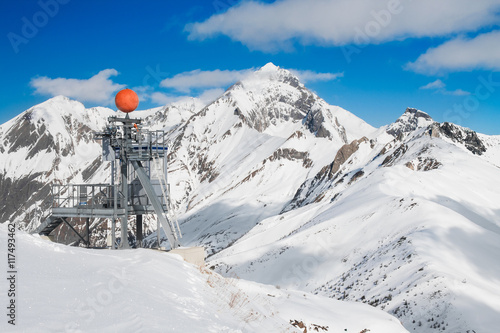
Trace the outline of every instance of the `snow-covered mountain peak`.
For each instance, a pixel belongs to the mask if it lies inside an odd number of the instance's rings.
[[[275,72],[279,70],[280,68],[280,67],[275,65],[274,63],[270,62],[268,62],[268,63],[260,68],[259,71],[264,72]]]
[[[84,112],[85,106],[81,102],[74,100],[62,95],[58,95],[32,107],[28,112],[32,112],[40,117],[46,116],[49,117],[53,114],[66,114],[73,113]]]
[[[53,135],[59,134],[66,135],[68,123],[76,121],[92,128],[100,128],[105,125],[105,121],[109,116],[116,115],[116,112],[108,108],[102,107],[87,108],[80,102],[61,95],[59,95],[30,108],[14,119],[18,123],[21,121],[27,121],[38,126],[43,125]]]
[[[427,127],[435,122],[427,113],[421,111],[414,108],[407,108],[403,115],[399,118],[393,123],[388,126],[387,132],[395,137],[399,137],[400,135],[409,133],[419,128]]]
[[[281,86],[281,89],[287,89],[286,84],[294,88],[301,87],[299,88],[304,88],[304,86],[300,81],[298,77],[288,70],[279,67],[270,62],[255,71],[250,73],[240,81],[236,83],[228,89],[229,92],[243,88],[244,89],[255,93],[264,92],[268,89],[269,85]]]
[[[330,105],[305,87],[294,74],[287,70],[269,63],[232,86],[214,104],[214,108],[223,103],[248,126],[260,132],[264,132],[274,135],[281,133],[287,137],[296,131],[307,131],[318,137],[344,143],[353,139],[359,138],[359,132],[373,129],[363,121],[345,110]]]
[[[298,77],[288,70],[279,67],[270,62],[265,65],[255,72],[254,76],[260,79],[266,78],[272,81],[276,81],[288,84],[294,87],[303,86],[300,82]]]

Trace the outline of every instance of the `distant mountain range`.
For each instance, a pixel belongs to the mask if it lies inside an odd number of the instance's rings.
[[[171,141],[168,178],[177,215],[184,235],[183,245],[204,245],[207,251],[209,265],[221,274],[340,299],[367,303],[397,316],[409,332],[497,332],[500,325],[500,265],[500,136],[487,136],[451,123],[438,123],[423,111],[409,108],[392,124],[376,129],[343,108],[330,105],[308,89],[291,72],[269,63],[236,84],[207,106],[194,98],[155,109],[132,112],[131,117],[140,117],[150,128],[165,129]],[[0,222],[15,220],[25,230],[32,230],[51,212],[50,184],[109,182],[109,162],[101,162],[101,149],[92,132],[102,130],[108,117],[117,113],[107,108],[85,108],[81,103],[59,96],[29,109],[0,127]],[[94,244],[104,244],[106,227],[102,224],[92,235]],[[154,244],[155,221],[146,218],[149,246]],[[60,241],[70,243],[73,237],[62,228],[58,233]]]

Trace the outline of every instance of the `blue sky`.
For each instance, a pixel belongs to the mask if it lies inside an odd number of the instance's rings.
[[[408,106],[428,112],[436,121],[451,121],[486,134],[500,134],[500,0],[494,0],[309,0],[249,1],[225,0],[191,1],[121,1],[67,0],[7,1],[0,2],[1,54],[1,85],[0,124],[30,107],[56,95],[62,94],[82,102],[88,107],[99,105],[113,107],[114,94],[124,87],[135,89],[141,97],[140,110],[162,105],[186,96],[198,96],[208,101],[247,73],[271,62],[281,67],[294,70],[308,87],[331,104],[342,106],[376,127],[387,124],[398,118]]]

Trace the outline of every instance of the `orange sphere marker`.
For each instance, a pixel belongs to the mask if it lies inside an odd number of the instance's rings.
[[[115,99],[115,103],[118,109],[123,112],[128,113],[132,112],[133,111],[137,108],[139,103],[139,99],[137,95],[133,90],[129,89],[123,89],[116,94]]]

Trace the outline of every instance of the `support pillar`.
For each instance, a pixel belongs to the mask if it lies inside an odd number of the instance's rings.
[[[86,222],[87,236],[87,248],[91,247],[90,246],[90,218],[86,218]]]
[[[141,215],[136,215],[136,246],[137,248],[141,248],[142,247],[143,233],[143,216]]]
[[[124,215],[121,219],[121,240],[119,248],[122,249],[129,249],[130,247],[128,241],[128,182],[128,163],[127,159],[123,159],[121,165],[121,190],[123,197],[123,201],[122,208],[124,208]]]
[[[158,248],[160,248],[161,238],[161,229],[160,220],[157,215],[156,220],[157,218],[157,238]]]
[[[116,249],[116,218],[113,218],[111,222],[111,249]]]

